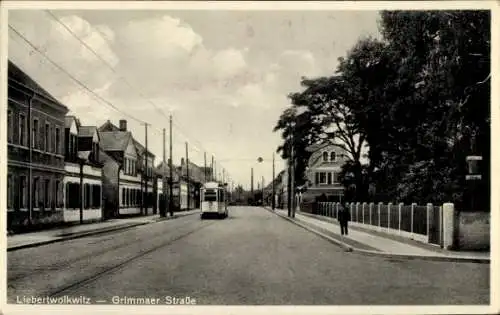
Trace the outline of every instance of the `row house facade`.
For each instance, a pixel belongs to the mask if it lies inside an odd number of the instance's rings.
[[[8,61],[8,97],[7,120],[7,153],[8,157],[7,184],[7,225],[9,230],[31,228],[42,225],[57,223],[63,221],[64,198],[63,185],[65,173],[64,153],[65,149],[64,139],[65,117],[69,109],[58,101],[13,63]]]
[[[100,160],[100,140],[99,135],[95,126],[82,126],[79,120],[73,116],[67,116],[65,120],[65,164],[64,193],[65,197],[64,222],[99,221],[103,219],[102,206],[102,177],[103,165]]]

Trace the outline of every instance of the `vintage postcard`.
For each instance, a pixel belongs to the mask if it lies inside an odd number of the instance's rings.
[[[498,122],[498,65],[499,14],[497,1],[391,2],[360,1],[296,2],[213,2],[99,1],[49,2],[7,1],[2,3],[0,140],[2,147],[0,197],[3,253],[0,267],[5,278],[1,310],[5,314],[113,313],[182,314],[357,314],[361,313],[452,314],[498,313],[498,261],[498,196],[498,149],[491,137]]]

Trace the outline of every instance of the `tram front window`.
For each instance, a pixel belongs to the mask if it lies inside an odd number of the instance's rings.
[[[217,201],[217,192],[214,190],[206,190],[204,193],[204,201]]]

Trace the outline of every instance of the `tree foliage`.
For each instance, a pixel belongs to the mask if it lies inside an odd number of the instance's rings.
[[[486,11],[383,11],[380,20],[381,40],[370,38],[362,38],[340,59],[336,72],[329,77],[302,79],[303,91],[289,95],[295,108],[305,108],[304,115],[311,119],[307,124],[309,131],[302,129],[301,139],[308,139],[307,144],[327,138],[337,140],[338,145],[351,154],[351,161],[344,167],[343,174],[348,172],[355,175],[354,184],[365,194],[357,198],[367,197],[368,181],[376,187],[377,199],[407,202],[442,202],[451,201],[460,204],[465,190],[466,156],[472,154],[482,155],[486,167],[483,173],[485,200],[489,200],[490,116],[490,13]],[[369,166],[360,165],[360,148],[365,140],[369,147]],[[274,130],[284,130],[279,123]],[[296,144],[306,145],[305,141]]]

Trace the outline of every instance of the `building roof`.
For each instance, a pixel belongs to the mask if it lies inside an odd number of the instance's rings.
[[[80,126],[78,135],[81,137],[93,137],[96,132],[97,132],[97,127],[95,126]]]
[[[162,176],[164,171],[165,171],[167,179],[170,175],[170,169],[168,163],[163,163],[163,160],[159,165],[154,168],[154,172],[158,175]],[[173,171],[172,169],[173,177],[174,181],[177,181],[179,178],[179,174],[178,167],[174,165],[173,166]]]
[[[115,125],[109,120],[107,120],[103,125],[98,128],[100,132],[122,132],[119,127]],[[138,141],[134,138],[130,131],[126,131],[128,132],[132,135],[132,139],[136,148],[136,149],[140,159],[144,153],[145,149],[145,147]],[[155,156],[152,152],[148,150],[148,154],[152,157],[156,157]]]
[[[334,144],[332,140],[325,140],[325,141],[318,143],[313,144],[307,147],[306,150],[306,151],[311,152],[315,152],[326,147]]]
[[[65,116],[65,128],[66,128],[70,129],[75,121],[76,124],[76,117],[71,115],[67,115],[69,116]],[[78,129],[78,126],[77,127]]]
[[[68,113],[68,108],[60,102],[43,88],[28,75],[15,64],[10,60],[8,62],[8,79],[24,86],[29,89],[33,91],[63,108]]]
[[[107,131],[105,132],[99,132],[100,140],[100,146],[106,151],[125,151],[127,147],[129,139],[131,138],[131,132],[113,131]]]

